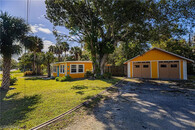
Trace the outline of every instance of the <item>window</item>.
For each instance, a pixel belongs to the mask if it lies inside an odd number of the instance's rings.
[[[171,64],[171,68],[173,68],[177,67],[177,64]]]
[[[53,66],[53,72],[57,73],[56,72],[56,66]]]
[[[139,65],[135,65],[135,68],[139,68],[140,66]]]
[[[84,65],[71,65],[71,73],[83,73],[84,71]]]
[[[148,68],[150,66],[146,65],[143,65],[143,68]]]
[[[78,65],[78,72],[80,73],[84,72],[84,68],[83,65]]]
[[[65,71],[65,65],[60,65],[60,73],[64,73]]]
[[[165,64],[161,64],[162,69],[163,68],[166,68],[168,66]]]
[[[77,71],[77,65],[71,65],[71,73],[76,73]]]

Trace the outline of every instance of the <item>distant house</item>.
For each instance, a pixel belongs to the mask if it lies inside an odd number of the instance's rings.
[[[71,76],[73,78],[83,78],[85,73],[87,72],[85,71],[92,71],[93,68],[92,61],[67,61],[65,62],[58,62],[51,64],[53,69],[52,76],[55,77]]]
[[[178,79],[187,80],[187,63],[194,62],[193,60],[189,59],[173,53],[157,48],[152,48],[152,49],[148,51],[142,55],[137,56],[125,62],[124,64],[127,64],[127,77],[132,78],[130,77],[143,78],[151,78],[170,79]]]

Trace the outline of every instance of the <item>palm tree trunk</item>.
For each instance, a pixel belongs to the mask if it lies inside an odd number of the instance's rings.
[[[11,61],[11,55],[7,56],[3,56],[3,77],[1,87],[1,89],[8,90],[9,90],[10,82],[10,75]]]
[[[59,53],[58,55],[58,62],[62,61],[59,59],[61,58]]]
[[[33,72],[35,75],[36,71],[35,73],[36,61],[35,63],[36,59],[36,53],[34,51],[34,55],[33,68]]]
[[[47,67],[48,71],[48,77],[51,77],[51,69],[49,61],[47,65],[48,69]]]

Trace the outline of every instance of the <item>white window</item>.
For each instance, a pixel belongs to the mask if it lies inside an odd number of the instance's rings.
[[[77,65],[71,65],[71,73],[77,73]]]
[[[56,66],[53,66],[53,72],[57,73],[56,72]]]
[[[72,64],[71,67],[71,73],[84,73],[84,65],[78,65]]]
[[[64,73],[65,71],[65,65],[60,65],[60,73]]]
[[[78,73],[83,73],[84,71],[84,66],[82,65],[78,65]]]

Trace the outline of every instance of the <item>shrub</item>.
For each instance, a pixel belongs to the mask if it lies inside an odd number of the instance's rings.
[[[18,81],[19,80],[15,77],[14,76],[10,76],[10,85],[12,85]]]
[[[60,77],[56,77],[55,79],[56,81],[60,81]]]
[[[71,76],[65,76],[63,77],[56,77],[55,80],[58,81],[62,82],[67,81],[68,81],[72,80]]]
[[[105,72],[103,75],[104,78],[106,79],[110,79],[112,76],[112,74],[108,72]]]
[[[31,71],[25,71],[24,74],[24,76],[29,76],[36,75]]]
[[[37,73],[33,73],[33,71],[25,71],[24,74],[24,76],[30,76],[39,75],[43,75],[43,73],[40,73],[42,72],[35,74]]]
[[[104,78],[103,75],[98,74],[97,73],[95,77],[98,79],[103,79]]]
[[[71,81],[72,79],[72,77],[68,75],[69,76],[64,76],[66,77],[66,81]]]
[[[12,71],[9,73],[21,73],[21,71],[19,70],[14,70],[16,71]]]
[[[90,71],[86,71],[85,76],[85,78],[89,78],[95,76],[92,74],[94,73]]]

